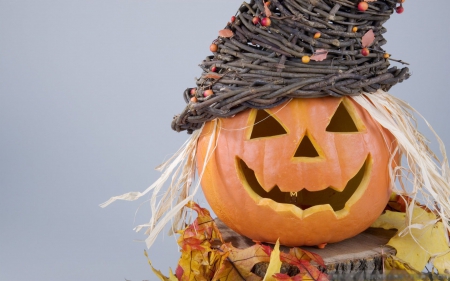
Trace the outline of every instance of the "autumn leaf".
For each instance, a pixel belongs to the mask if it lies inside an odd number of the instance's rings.
[[[260,244],[260,242],[257,242],[257,244],[261,246],[261,248],[267,256],[271,256],[271,254],[273,250],[273,248],[269,245],[264,244]]]
[[[387,211],[379,217],[379,218],[370,226],[375,228],[392,229],[403,229],[405,226],[405,220],[406,214],[403,212],[397,212]]]
[[[397,257],[409,263],[412,267],[418,271],[422,271],[430,259],[431,255],[435,255],[444,253],[448,251],[448,247],[442,222],[440,222],[434,225],[429,225],[422,229],[411,229],[412,235],[409,233],[402,237],[395,236],[387,243],[397,250]]]
[[[316,267],[309,262],[313,261],[322,266],[325,267],[323,260],[319,255],[303,250],[299,248],[293,248],[287,253],[281,253],[281,261],[282,261],[295,266],[299,269],[301,278],[311,278],[315,280],[328,280],[327,275],[323,273]]]
[[[297,275],[292,277],[286,274],[278,273],[274,275],[275,280],[278,281],[301,281],[302,279],[303,278],[299,275]]]
[[[214,275],[215,280],[226,280],[228,281],[241,280],[243,276],[246,280],[261,280],[260,277],[251,272],[251,270],[255,264],[262,262],[269,262],[269,256],[264,252],[262,247],[258,243],[252,246],[245,249],[239,249],[232,246],[230,242],[226,244],[223,244],[221,248],[222,252],[227,252],[228,256],[224,263],[229,265]],[[220,279],[225,277],[227,279]]]
[[[401,196],[396,194],[397,193],[392,192],[392,193],[389,200],[385,210],[401,212],[406,212],[407,203],[408,204],[412,203],[412,199],[408,197],[406,197],[402,198]]]
[[[218,74],[213,73],[210,73],[203,75],[203,78],[218,79],[222,78],[222,76]]]
[[[179,265],[178,265],[176,269],[175,274],[177,276],[182,276],[184,272],[183,268]]]
[[[295,266],[299,269],[301,277],[309,278],[313,278],[315,280],[328,280],[327,275],[323,273],[316,267],[309,262],[313,261],[320,266],[326,267],[322,258],[318,255],[304,250],[300,248],[295,247],[290,249],[289,253],[280,252],[280,259],[281,261]],[[268,245],[261,245],[262,249],[267,255],[272,257],[274,249]]]
[[[277,241],[272,252],[271,253],[270,257],[270,261],[264,277],[263,281],[276,281],[276,279],[272,276],[275,274],[280,272],[281,267],[282,263],[280,259],[280,244],[278,239]]]
[[[322,258],[317,254],[298,248],[292,248],[289,253],[290,255],[295,257],[299,260],[303,260],[312,261],[316,262],[317,264],[323,267],[327,267],[326,266]]]
[[[192,238],[185,238],[181,239],[180,243],[179,243],[181,248],[186,251],[187,250],[205,250],[205,248],[201,246],[201,245],[203,241],[199,239],[191,237]]]
[[[408,207],[414,200],[410,197],[406,195],[399,195],[394,192],[393,191],[391,195],[385,210],[405,213]],[[425,205],[420,204],[420,203],[416,201],[413,203],[417,206],[418,206],[428,212],[431,212],[429,208]]]
[[[264,8],[266,17],[270,17],[272,14],[269,8],[268,7],[269,2],[264,2]]]
[[[400,270],[408,272],[409,274],[413,274],[415,275],[421,272],[415,270],[407,263],[401,260],[394,256],[389,256],[384,259],[384,267],[387,272],[386,273],[388,274],[390,270]]]
[[[328,51],[324,49],[317,49],[315,53],[310,57],[311,60],[318,61],[322,61],[326,59],[327,57]]]
[[[171,269],[169,271],[169,277],[164,276],[159,270],[156,270],[150,263],[152,270],[157,277],[162,281],[179,281],[178,279],[173,273]]]
[[[379,217],[375,223],[370,227],[378,227],[386,229],[397,229],[398,233],[394,237],[390,239],[387,245],[394,247],[397,252],[396,257],[408,264],[414,269],[421,272],[432,256],[442,256],[450,250],[447,244],[447,234],[444,229],[442,222],[438,222],[435,214],[424,209],[414,204],[412,214],[410,231],[407,228],[407,224],[405,218],[407,214],[400,212],[395,212],[387,211]],[[435,260],[439,261],[437,264],[443,272],[446,262],[444,257]]]
[[[178,279],[173,273],[171,269],[169,269],[169,277],[164,276],[161,272],[162,271],[157,270],[153,267],[151,262],[146,251],[144,249],[144,254],[147,258],[148,263],[150,266],[155,275],[162,281],[179,281]]]
[[[200,207],[199,205],[191,201],[185,206],[196,211],[198,215],[194,222],[184,229],[178,232],[180,235],[178,243],[182,250],[180,259],[176,271],[178,279],[184,281],[199,280],[211,280],[218,268],[226,257],[226,253],[223,253],[211,248],[211,243],[216,243],[217,239],[222,245],[223,239],[208,210]]]
[[[281,252],[279,242],[276,243],[274,249],[270,246],[257,243],[250,247],[243,249],[233,247],[231,243],[224,243],[219,230],[208,210],[202,208],[194,202],[190,202],[185,206],[196,211],[198,215],[194,222],[182,230],[177,232],[180,236],[178,242],[181,249],[181,255],[174,275],[170,269],[169,277],[164,276],[161,272],[153,268],[146,252],[147,259],[155,275],[162,281],[230,281],[240,280],[253,281],[259,281],[263,279],[252,272],[252,268],[259,263],[269,263],[264,280],[271,281],[284,280],[284,281],[315,280],[319,281],[326,280],[326,275],[322,273],[310,262],[313,261],[317,264],[323,265],[323,260],[317,255],[295,247],[288,253]],[[300,273],[292,277],[279,273],[282,262],[286,262],[299,268]]]
[[[228,38],[233,36],[235,34],[229,29],[224,29],[219,31],[219,36],[222,37]]]
[[[446,255],[436,257],[433,262],[432,261],[434,267],[437,269],[439,274],[450,274],[450,253],[444,254]]]
[[[364,48],[368,47],[374,43],[375,37],[374,33],[372,29],[369,30],[369,31],[365,33],[365,34],[362,38],[362,47]]]

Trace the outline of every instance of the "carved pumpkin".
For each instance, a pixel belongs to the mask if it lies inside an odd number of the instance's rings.
[[[230,118],[210,121],[206,124],[198,141],[197,160],[199,172],[202,172],[209,141],[213,137],[218,144],[207,164],[201,182],[205,196],[215,213],[224,223],[237,232],[254,240],[274,243],[279,238],[281,243],[288,246],[313,245],[336,242],[352,237],[368,228],[380,215],[388,202],[390,194],[389,162],[394,143],[394,137],[376,122],[366,111],[350,98],[294,99],[287,104],[264,110],[248,110]],[[210,136],[216,121],[219,128],[214,136]]]

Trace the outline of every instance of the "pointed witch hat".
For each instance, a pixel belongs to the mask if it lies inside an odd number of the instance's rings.
[[[396,1],[386,0],[373,1],[347,0],[278,0],[267,2],[260,0],[253,0],[250,4],[244,3],[236,15],[219,34],[211,46],[212,55],[207,57],[200,65],[203,70],[202,76],[196,81],[197,87],[185,89],[183,96],[187,104],[183,112],[175,117],[172,123],[172,128],[177,131],[187,130],[189,134],[201,127],[203,123],[219,117],[229,117],[249,108],[265,109],[274,107],[292,98],[310,98],[332,96],[336,97],[360,95],[362,92],[373,93],[380,89],[386,92],[394,85],[410,77],[409,68],[390,67],[390,56],[381,48],[387,41],[382,37],[386,30],[383,25],[398,7]]]

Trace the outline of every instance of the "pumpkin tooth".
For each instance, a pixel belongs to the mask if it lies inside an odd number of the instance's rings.
[[[357,174],[350,180],[342,191],[337,190],[331,187],[318,191],[308,191],[307,189],[303,188],[295,192],[284,192],[276,185],[268,192],[263,188],[257,179],[254,171],[248,167],[242,159],[237,158],[237,168],[244,187],[247,191],[254,199],[259,201],[261,200],[265,201],[270,200],[280,204],[290,204],[302,210],[306,210],[314,207],[328,205],[336,212],[343,209],[348,200],[349,200],[359,187],[365,177],[366,166],[367,160],[371,157],[368,155]]]

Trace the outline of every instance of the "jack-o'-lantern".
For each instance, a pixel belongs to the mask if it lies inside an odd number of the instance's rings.
[[[132,192],[113,197],[101,206],[105,206],[118,199],[136,200],[149,192],[153,193],[150,201],[152,216],[150,222],[137,228],[148,227],[146,243],[150,246],[169,221],[173,221],[172,230],[183,228],[189,217],[184,207],[198,191],[199,185],[193,184],[197,165],[204,193],[213,210],[224,223],[242,235],[264,242],[279,242],[287,246],[312,245],[336,242],[354,236],[370,226],[382,212],[389,198],[394,181],[398,179],[397,193],[426,201],[427,207],[438,214],[448,233],[450,216],[450,173],[445,149],[439,138],[442,161],[431,151],[424,137],[417,129],[412,107],[387,93],[393,86],[408,79],[411,74],[407,67],[390,66],[392,62],[404,62],[390,57],[383,47],[386,43],[383,25],[395,11],[403,10],[401,1],[382,0],[362,2],[358,0],[344,1],[280,0],[276,1],[253,0],[243,4],[210,46],[211,54],[201,62],[202,75],[182,93],[187,106],[172,119],[172,129],[178,132],[185,131],[192,135],[176,154],[159,167],[163,172],[160,178],[143,192]],[[405,216],[405,225],[412,235],[417,225],[412,226],[414,210],[411,206]],[[167,180],[171,182],[163,196],[159,193]],[[423,229],[436,223],[436,218],[422,224]],[[400,154],[405,155],[404,167],[399,164]]]
[[[201,174],[211,136],[217,145],[207,164],[201,180],[204,193],[213,210],[222,221],[238,233],[257,241],[274,242],[279,238],[282,244],[291,246],[304,245],[315,245],[340,241],[358,234],[370,226],[378,217],[385,207],[391,193],[389,171],[390,158],[394,147],[393,136],[383,128],[362,108],[350,98],[295,99],[271,109],[261,110],[248,110],[233,117],[207,122],[198,141],[197,165]],[[217,132],[212,136],[212,127],[218,125]]]

